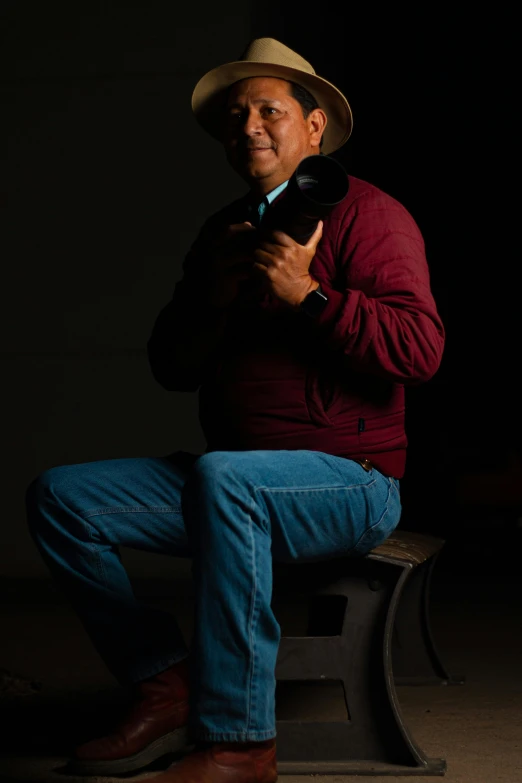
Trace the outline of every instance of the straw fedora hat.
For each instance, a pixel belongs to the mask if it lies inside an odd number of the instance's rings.
[[[297,83],[310,92],[327,115],[328,122],[324,132],[322,152],[328,154],[340,148],[348,139],[352,130],[352,111],[345,96],[332,84],[316,74],[311,64],[287,46],[272,38],[264,37],[252,40],[239,60],[224,64],[209,71],[198,81],[192,95],[192,109],[200,125],[213,137],[220,140],[221,112],[227,89],[233,84],[241,79],[259,76],[283,78]]]

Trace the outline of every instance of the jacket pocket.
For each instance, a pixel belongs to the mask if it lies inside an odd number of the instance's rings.
[[[325,375],[319,373],[316,369],[308,370],[306,377],[305,397],[309,415],[312,422],[320,426],[332,426],[334,422],[333,418],[342,406],[342,393],[340,388],[333,378],[329,378]]]

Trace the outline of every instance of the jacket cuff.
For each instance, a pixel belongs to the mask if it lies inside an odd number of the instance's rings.
[[[316,320],[316,323],[322,326],[333,326],[336,322],[342,310],[345,300],[345,294],[335,290],[326,285],[321,282],[321,288],[328,298],[328,301],[324,309],[320,315]]]

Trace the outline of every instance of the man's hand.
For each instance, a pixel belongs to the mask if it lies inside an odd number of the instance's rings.
[[[249,221],[243,223],[230,225],[214,243],[214,253],[211,264],[211,278],[209,282],[209,300],[212,305],[219,308],[224,308],[231,304],[238,294],[240,282],[252,276],[252,270],[254,262],[253,251],[255,245],[251,234],[257,230]]]
[[[261,241],[258,248],[254,252],[254,274],[263,281],[266,290],[291,307],[298,307],[308,293],[318,287],[309,273],[309,268],[319,242],[322,236],[323,222],[319,221],[318,226],[306,245],[300,245],[282,231],[274,231],[265,239]]]

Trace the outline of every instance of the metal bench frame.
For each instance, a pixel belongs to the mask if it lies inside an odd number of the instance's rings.
[[[309,602],[308,636],[282,636],[276,668],[276,681],[340,681],[343,687],[348,718],[342,721],[277,720],[278,769],[281,774],[414,775],[445,775],[445,759],[427,757],[414,741],[404,721],[396,691],[395,685],[462,684],[463,678],[450,675],[442,663],[432,638],[429,619],[429,595],[431,574],[444,540],[429,535],[396,530],[389,539],[362,558],[341,558],[325,562],[284,565],[274,564],[274,594],[300,596]],[[339,600],[324,602],[324,596],[341,598],[344,614],[339,618]]]

